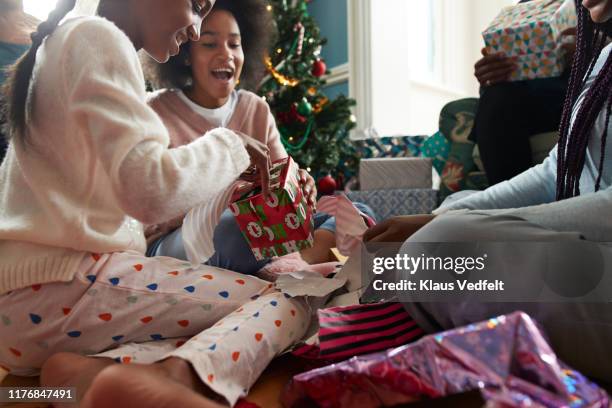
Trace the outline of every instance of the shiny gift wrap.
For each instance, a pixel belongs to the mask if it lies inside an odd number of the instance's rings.
[[[502,52],[507,56],[516,58],[518,67],[510,76],[511,81],[560,76],[566,68],[565,51],[561,46],[563,39],[561,34],[565,29],[577,26],[574,0],[532,0],[532,1],[505,8],[482,34],[485,42],[487,51],[492,54]]]
[[[256,259],[261,260],[287,254],[311,247],[313,242],[313,222],[312,211],[299,183],[298,165],[290,157],[273,163],[270,172],[270,183],[271,193],[268,199],[264,198],[260,185],[250,186],[246,190],[240,189],[235,193],[229,207],[235,218],[243,235],[249,244]]]
[[[533,320],[523,312],[511,314],[435,335],[430,335],[415,343],[383,352],[362,356],[295,376],[282,395],[284,407],[305,406],[364,408],[388,406],[434,398],[440,398],[477,390],[492,407],[609,407],[610,401],[606,392],[558,360]]]

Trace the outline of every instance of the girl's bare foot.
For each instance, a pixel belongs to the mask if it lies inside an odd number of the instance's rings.
[[[221,408],[222,406],[200,395],[187,386],[176,381],[161,364],[145,365],[132,364],[128,365],[113,365],[102,370],[92,383],[82,401],[81,408],[130,408],[134,407],[153,408],[195,407],[202,408]]]
[[[204,386],[189,363],[177,358],[170,358],[160,363],[148,365],[135,364],[125,365],[116,364],[111,359],[86,357],[70,353],[58,353],[51,357],[43,366],[41,376],[41,385],[47,387],[74,387],[81,407],[119,408],[124,407],[171,407],[175,406],[213,408],[222,407],[201,395],[218,396]],[[55,407],[70,407],[76,404],[56,404]]]
[[[41,372],[41,386],[46,387],[75,387],[78,400],[80,400],[85,393],[96,376],[105,368],[115,363],[112,360],[104,358],[93,358],[71,353],[57,353],[48,359],[43,366]],[[55,404],[56,407],[62,407],[75,406],[75,404]]]

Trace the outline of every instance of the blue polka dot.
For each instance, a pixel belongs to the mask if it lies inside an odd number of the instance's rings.
[[[118,363],[121,363],[121,361],[120,357],[116,357],[115,359],[114,357],[114,361]]]
[[[147,288],[152,291],[153,291],[157,290],[158,286],[156,283],[152,283],[154,284],[147,285]]]
[[[250,298],[251,300],[255,300],[259,298],[261,296],[259,295],[255,295]]]
[[[154,340],[162,340],[163,338],[164,337],[160,334],[153,334],[149,336]]]
[[[237,326],[233,328],[233,331],[238,331],[239,327]]]
[[[270,303],[271,305],[276,307],[278,304],[278,302],[274,300],[273,299]]]
[[[226,291],[223,291],[219,292],[219,295],[224,298],[228,298],[229,297],[229,293]]]
[[[87,278],[91,283],[94,283],[96,280],[96,276],[94,275],[88,275]]]
[[[80,337],[82,333],[79,331],[70,331],[72,332],[68,332],[67,334],[69,337],[76,338]]]
[[[118,342],[124,338],[124,336],[122,335],[116,335],[118,336],[113,336],[112,339],[113,341]]]
[[[192,293],[195,291],[195,287],[193,286],[188,286],[183,289],[187,291],[187,292]]]
[[[257,313],[253,314],[253,317],[259,317],[260,313],[259,312],[255,312]]]
[[[286,293],[283,293],[283,294],[285,297],[286,298],[290,299],[291,297],[292,296]]]
[[[209,350],[214,351],[216,348],[216,344],[212,344],[209,348]]]
[[[42,318],[38,315],[30,313],[30,316],[29,314],[31,321],[35,324],[39,324],[42,320]]]
[[[109,281],[113,286],[115,286],[119,284],[120,280],[119,278],[110,278]]]

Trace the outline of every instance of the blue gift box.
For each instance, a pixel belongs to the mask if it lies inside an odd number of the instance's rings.
[[[392,189],[388,190],[372,190],[352,191],[345,193],[351,201],[360,202],[364,203],[371,207],[375,213],[378,221],[392,217],[402,215],[425,214],[430,213],[437,207],[438,195],[438,191],[431,189]]]

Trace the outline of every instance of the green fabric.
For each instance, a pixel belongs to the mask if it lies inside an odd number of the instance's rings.
[[[448,139],[451,144],[448,159],[442,171],[441,178],[440,195],[442,199],[455,192],[466,189],[467,185],[467,177],[470,172],[477,170],[473,158],[474,143],[468,140],[470,134],[474,123],[474,119],[478,104],[478,99],[474,98],[466,98],[449,103],[442,109],[440,117],[440,132]]]
[[[5,70],[11,65],[22,55],[29,49],[29,45],[25,45],[8,43],[0,41],[0,85],[2,85],[6,79],[6,74]]]

